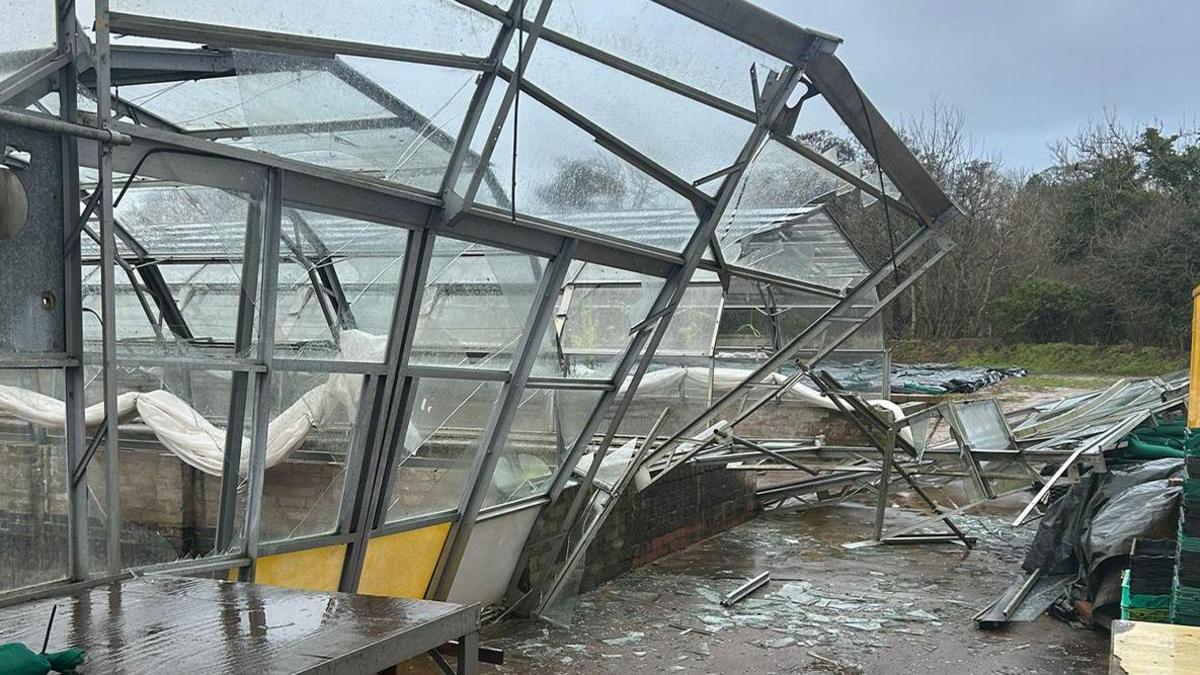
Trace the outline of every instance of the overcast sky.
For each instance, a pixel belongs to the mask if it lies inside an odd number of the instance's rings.
[[[987,152],[1000,152],[1008,166],[1040,170],[1050,162],[1048,144],[1103,116],[1106,106],[1131,125],[1158,120],[1170,130],[1200,128],[1200,56],[1196,55],[1200,32],[1200,1],[1192,0],[843,0],[753,0],[760,5],[796,23],[843,37],[838,53],[868,95],[894,124],[928,106],[931,95],[963,111],[972,140]]]

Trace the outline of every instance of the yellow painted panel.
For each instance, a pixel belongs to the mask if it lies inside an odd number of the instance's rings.
[[[1188,425],[1193,428],[1200,427],[1200,286],[1193,290],[1193,313],[1190,369],[1190,382],[1193,383],[1189,390],[1188,413]]]
[[[304,590],[337,592],[347,546],[344,544],[328,546],[268,556],[258,559],[254,580],[258,583]]]
[[[450,528],[450,523],[444,523],[415,530],[388,535],[371,539],[368,543],[358,593],[394,597],[423,598],[425,594]]]

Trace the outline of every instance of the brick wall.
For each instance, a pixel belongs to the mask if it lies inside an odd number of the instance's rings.
[[[683,465],[642,492],[630,488],[620,499],[588,549],[579,587],[581,593],[640,566],[744,522],[756,513],[755,481],[752,473],[726,470],[723,466]],[[527,571],[530,577],[536,577],[547,565],[555,543],[562,533],[563,523],[577,487],[572,484],[567,487],[548,513],[546,531],[531,552]]]

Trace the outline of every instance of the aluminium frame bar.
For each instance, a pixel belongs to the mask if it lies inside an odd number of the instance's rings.
[[[454,223],[462,211],[475,203],[480,185],[485,176],[494,177],[490,162],[511,109],[517,101],[520,92],[519,85],[524,78],[524,68],[530,61],[553,0],[543,0],[533,23],[527,30],[528,40],[524,42],[518,56],[519,74],[505,78],[508,84],[505,89],[479,155],[476,167],[463,194],[456,197],[462,201],[451,200],[446,203],[451,207],[444,211],[442,217],[444,221]],[[526,7],[526,0],[512,0],[509,11],[508,22],[498,38],[498,43],[503,39],[506,31],[508,43],[518,29],[525,30],[521,15]],[[503,52],[492,65],[486,82],[490,88],[498,77],[503,77]],[[453,171],[448,171],[442,193],[444,199],[456,189],[456,183],[448,183],[450,177],[457,178],[462,169],[461,164]],[[514,127],[514,144],[520,132]],[[515,165],[512,169],[514,178],[518,169]],[[508,202],[515,199],[515,195],[508,195]],[[510,208],[515,212],[515,204],[509,203]],[[486,104],[486,98],[476,103]],[[471,139],[459,139],[468,143]]]
[[[245,581],[254,581],[259,553],[269,425],[271,417],[271,385],[277,303],[277,276],[281,236],[282,198],[284,174],[281,170],[273,169],[268,176],[261,221],[257,224],[263,231],[261,274],[262,281],[259,296],[257,358],[266,367],[264,371],[254,374],[254,405],[252,421],[253,427],[248,468],[248,483],[245,504],[245,522],[242,552],[251,562],[250,566],[239,569],[239,579]]]
[[[237,497],[241,460],[246,406],[251,373],[263,364],[255,363],[232,372],[219,497],[215,549],[223,552],[232,546],[235,534]],[[235,357],[248,351],[253,343],[254,317],[258,300],[259,279],[264,261],[262,251],[266,246],[261,202],[266,195],[253,194],[247,210],[243,249],[244,255],[239,283],[239,298],[236,316],[233,348]]]
[[[73,37],[70,42],[57,41],[57,48],[37,58],[6,77],[0,85],[0,105],[9,105],[11,101],[16,103],[16,107],[23,107],[53,91],[52,82],[57,82],[61,88],[58,76],[63,69],[74,62]],[[64,30],[64,22],[61,18],[61,12],[58,12],[58,38],[72,36],[73,32]]]
[[[399,286],[400,292],[394,307],[387,349],[387,370],[376,393],[372,408],[370,429],[362,471],[355,489],[354,512],[350,516],[352,540],[347,547],[338,590],[356,592],[361,578],[366,552],[372,535],[382,524],[397,447],[402,448],[407,423],[405,408],[411,405],[410,391],[414,379],[405,373],[415,335],[416,326],[432,255],[435,235],[428,229],[410,230]]]
[[[484,70],[488,65],[483,58],[316,37],[307,35],[233,27],[124,13],[112,12],[111,17],[112,31],[119,34],[181,42],[203,44],[258,51],[271,51],[309,56],[326,57],[338,54],[471,70]]]
[[[101,133],[97,135],[98,197],[97,213],[101,238],[101,300],[103,367],[103,402],[105,411],[116,411],[118,398],[116,369],[115,244],[112,136]],[[121,571],[118,417],[110,412],[105,417],[106,428],[105,439],[106,568],[110,575]],[[96,128],[102,132],[110,132],[111,117],[110,46],[108,0],[95,0],[96,33],[95,66],[97,81],[97,99]],[[74,201],[74,195],[67,196]]]
[[[80,208],[78,199],[64,198],[62,202],[65,246],[64,257],[64,349],[68,362],[64,364],[65,414],[65,451],[68,475],[74,476],[78,473],[84,478],[69,485],[67,498],[68,534],[68,580],[77,582],[89,578],[90,556],[88,517],[89,507],[85,452],[86,432],[84,415],[85,401],[85,384],[83,358],[82,278],[80,236],[77,227],[80,217]],[[77,70],[75,0],[56,0],[56,14],[58,51],[68,57],[57,74],[60,117],[67,123],[76,123],[78,90],[75,85]],[[63,173],[61,189],[64,196],[77,195],[79,190],[78,143],[72,137],[62,136],[60,140]]]
[[[498,77],[498,68],[509,49],[516,31],[516,20],[524,7],[524,0],[512,0],[509,10],[500,17],[501,25],[489,55],[490,67],[481,75],[473,93],[457,137],[457,141],[451,153],[439,192],[445,204],[455,205],[450,210],[457,212],[470,205],[479,186],[474,174],[464,197],[456,194],[457,185],[464,169],[466,156],[469,152],[471,143],[479,129],[485,108]],[[474,171],[476,175],[488,166],[499,132],[512,101],[506,91],[494,118],[485,144],[477,157]],[[500,204],[506,202],[503,191],[492,187]],[[531,33],[531,42],[536,42],[536,33],[532,32],[540,23],[526,30]],[[493,173],[487,168],[488,175],[492,181],[496,181]],[[532,53],[532,45],[528,45],[528,53]],[[547,10],[551,0],[546,0]]]

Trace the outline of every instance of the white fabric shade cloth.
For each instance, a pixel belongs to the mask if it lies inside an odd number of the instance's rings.
[[[134,412],[154,434],[162,445],[190,466],[211,475],[221,476],[227,431],[213,424],[181,398],[165,389],[147,392],[126,392],[117,397],[117,419],[127,420]],[[335,419],[354,420],[361,381],[360,375],[334,373],[323,383],[307,391],[268,424],[266,467],[271,467],[283,461],[303,443],[313,429]],[[66,404],[57,398],[14,386],[0,385],[0,412],[41,427],[63,430],[66,423]],[[382,360],[386,347],[387,336],[377,336],[355,330],[345,330],[341,335],[340,358],[353,361]],[[85,427],[94,428],[104,420],[104,405],[100,403],[85,408]],[[239,471],[243,476],[248,470],[250,440],[242,437],[243,450]]]
[[[126,392],[117,397],[117,419],[128,420],[134,412],[166,448],[190,466],[211,475],[221,476],[227,431],[213,424],[181,398],[164,389],[148,392]],[[362,375],[332,373],[326,382],[310,389],[268,424],[266,463],[268,468],[282,462],[304,442],[313,429],[335,420],[351,421],[355,418]],[[646,373],[637,391],[643,395],[668,394],[690,385],[706,387],[711,373],[715,389],[728,389],[740,382],[750,371],[735,368],[673,367]],[[64,402],[51,396],[14,386],[0,385],[0,412],[37,426],[54,429],[65,429],[66,407]],[[344,360],[381,362],[385,356],[387,336],[374,335],[357,330],[343,330],[340,336],[339,358]],[[819,392],[800,383],[794,383],[787,393],[788,398],[812,407],[836,410],[835,404]],[[104,420],[103,403],[85,408],[85,427],[94,428]],[[890,410],[898,421],[905,416],[899,406],[887,400],[872,400],[870,405]],[[248,469],[250,441],[243,436],[239,472],[244,475]],[[912,431],[905,426],[899,433],[912,443]],[[775,383],[783,383],[785,376],[776,374],[771,377]],[[420,439],[409,438],[415,448]]]

